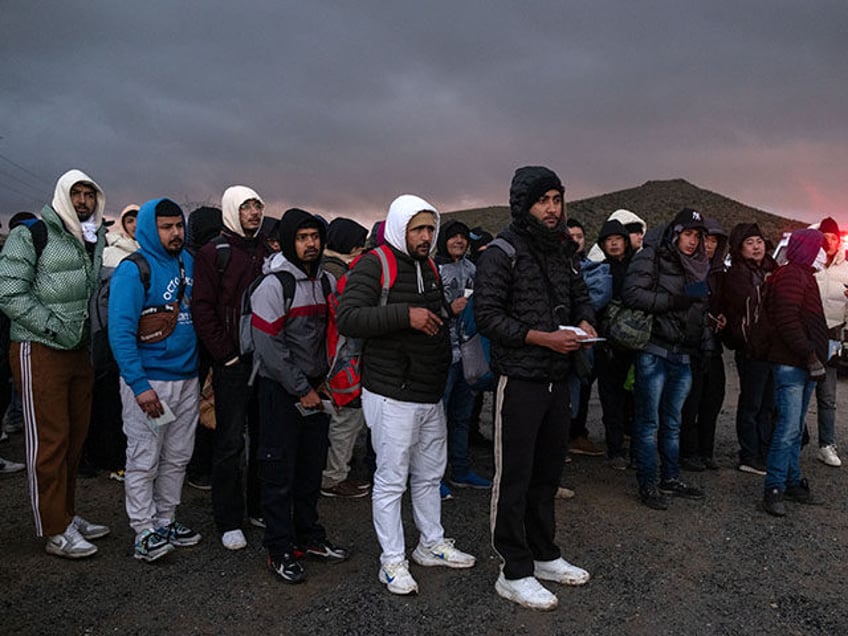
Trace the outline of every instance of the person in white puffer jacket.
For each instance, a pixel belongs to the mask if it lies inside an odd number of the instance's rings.
[[[837,222],[831,216],[820,221],[818,229],[824,236],[824,248],[827,258],[826,264],[822,270],[815,273],[821,296],[829,337],[837,351],[841,350],[841,345],[835,345],[843,341],[846,325],[848,321],[848,263],[845,252],[841,247],[842,236]],[[828,466],[839,467],[842,463],[838,455],[835,437],[837,373],[836,367],[827,365],[825,380],[817,384],[816,391],[819,448],[817,458]]]

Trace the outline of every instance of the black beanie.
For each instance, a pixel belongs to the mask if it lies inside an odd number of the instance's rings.
[[[839,227],[836,221],[831,217],[827,217],[823,220],[822,220],[819,226],[819,230],[822,234],[829,233],[834,234],[838,236],[840,233]]]
[[[350,254],[357,248],[364,247],[366,242],[368,233],[367,229],[352,219],[341,217],[337,217],[330,222],[327,231],[327,248],[340,254]]]

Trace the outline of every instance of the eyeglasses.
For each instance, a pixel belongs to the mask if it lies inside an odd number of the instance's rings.
[[[249,211],[250,209],[254,209],[260,212],[264,210],[264,204],[259,201],[255,200],[246,201],[239,206],[239,211]]]

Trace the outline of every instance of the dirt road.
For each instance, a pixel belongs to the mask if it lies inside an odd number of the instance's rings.
[[[103,476],[80,481],[78,501],[82,515],[112,525],[112,535],[99,541],[100,552],[92,559],[70,563],[44,554],[42,541],[35,539],[23,473],[0,480],[0,633],[5,634],[464,634],[847,634],[848,626],[845,574],[848,551],[846,484],[848,468],[832,469],[816,461],[811,446],[802,451],[802,465],[816,493],[827,501],[823,507],[791,506],[787,518],[775,519],[758,510],[763,479],[735,471],[735,370],[728,364],[728,395],[719,424],[717,455],[721,471],[684,475],[707,491],[706,502],[675,501],[667,512],[650,511],[638,502],[633,471],[615,472],[595,458],[576,457],[565,468],[563,482],[578,491],[576,499],[558,502],[558,537],[566,558],[588,569],[594,577],[583,589],[558,588],[559,608],[550,614],[528,611],[499,599],[492,588],[499,568],[489,543],[489,493],[463,490],[443,507],[444,526],[461,548],[477,554],[478,566],[461,572],[410,566],[422,592],[416,597],[391,596],[377,581],[378,548],[371,525],[370,500],[321,500],[320,510],[331,539],[354,548],[353,558],[339,565],[307,563],[308,582],[294,587],[277,582],[265,569],[260,530],[248,529],[249,548],[235,554],[222,548],[215,535],[208,494],[186,487],[179,518],[205,535],[199,546],[180,550],[152,565],[133,560],[121,486]],[[18,433],[0,447],[0,456],[23,461],[23,437]],[[848,408],[848,382],[841,380],[837,434],[844,438]],[[603,440],[596,397],[593,393],[589,425],[594,439]],[[482,474],[492,474],[492,460],[477,450],[476,465]],[[408,550],[416,543],[407,500],[405,504]],[[809,421],[816,441],[813,407]]]

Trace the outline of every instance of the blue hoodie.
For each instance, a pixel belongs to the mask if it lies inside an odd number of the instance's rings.
[[[180,253],[186,276],[186,287],[176,328],[168,337],[157,343],[142,344],[137,341],[137,326],[142,309],[172,302],[176,299],[180,278],[179,258],[169,254],[161,244],[156,225],[155,207],[166,199],[154,199],[143,204],[138,213],[136,237],[142,253],[149,263],[151,272],[150,288],[145,292],[136,264],[127,260],[122,261],[113,274],[110,285],[109,312],[109,341],[122,377],[136,396],[151,388],[149,380],[171,381],[188,379],[196,375],[198,367],[198,348],[190,310],[190,301],[193,282],[193,258],[184,248]]]

